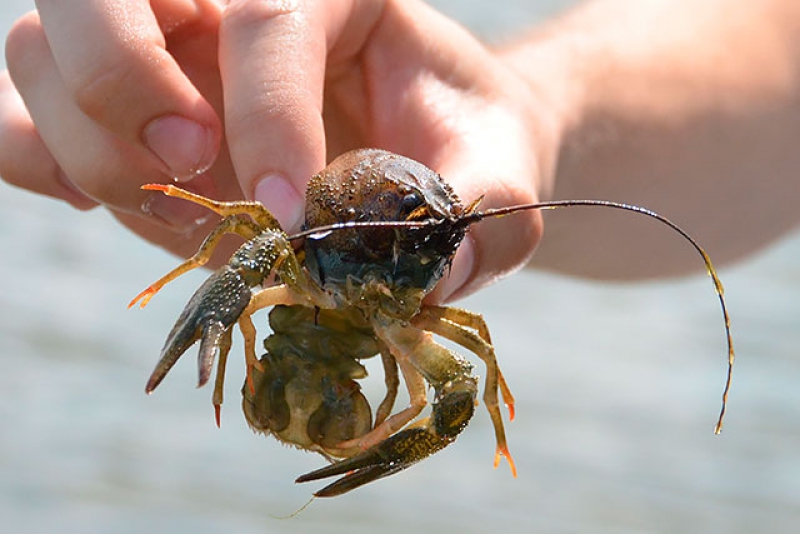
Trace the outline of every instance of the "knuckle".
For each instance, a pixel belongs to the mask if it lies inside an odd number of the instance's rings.
[[[78,73],[71,81],[71,92],[75,103],[86,115],[99,122],[106,123],[109,117],[119,105],[119,101],[122,95],[126,93],[127,88],[133,87],[137,82],[136,70],[132,62],[123,59],[109,63],[100,61],[88,63],[86,69]]]
[[[302,9],[304,3],[300,0],[264,0],[259,2],[245,1],[234,1],[229,4],[223,16],[222,24],[231,24],[236,26],[257,23],[262,23],[280,17],[299,13]]]

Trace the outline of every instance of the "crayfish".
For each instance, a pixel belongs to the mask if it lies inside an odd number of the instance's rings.
[[[411,159],[377,149],[362,149],[343,154],[310,180],[306,195],[305,231],[289,237],[272,215],[258,201],[217,202],[170,185],[151,184],[143,187],[202,205],[223,217],[194,255],[138,295],[130,305],[140,302],[142,307],[168,282],[208,261],[223,234],[236,233],[246,241],[193,295],[167,338],[158,363],[147,384],[147,394],[153,391],[185,351],[199,340],[199,386],[209,381],[215,357],[218,363],[213,399],[218,425],[226,362],[232,343],[232,328],[237,322],[244,338],[247,375],[242,391],[244,414],[251,428],[302,449],[322,453],[332,464],[297,478],[302,482],[343,475],[314,495],[336,496],[405,469],[453,443],[474,415],[479,386],[472,364],[434,339],[434,334],[476,354],[486,367],[482,401],[490,415],[496,439],[495,468],[505,456],[515,477],[514,463],[508,449],[499,399],[500,395],[513,420],[515,402],[496,359],[487,325],[479,314],[460,309],[426,304],[422,301],[444,275],[470,225],[483,219],[531,209],[551,209],[569,206],[602,206],[633,211],[656,219],[680,233],[701,254],[722,306],[728,345],[728,374],[716,431],[722,427],[734,355],[722,285],[707,254],[684,230],[660,215],[638,206],[595,200],[557,201],[478,211],[479,200],[465,206],[436,172]],[[380,355],[385,374],[386,394],[372,417],[372,410],[357,381],[368,374],[360,361]],[[264,341],[265,354],[258,359],[253,313],[269,306],[271,334]],[[411,399],[407,407],[392,414],[401,376]],[[427,386],[433,389],[431,415],[417,420],[428,401]],[[305,238],[299,251],[291,244]]]

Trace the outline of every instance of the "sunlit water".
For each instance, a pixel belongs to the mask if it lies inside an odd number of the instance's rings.
[[[166,288],[144,312],[124,307],[141,288],[176,264],[174,259],[132,237],[99,211],[88,214],[0,185],[0,309],[4,310],[0,330],[0,532],[348,532],[614,532],[795,532],[800,522],[800,360],[795,347],[800,306],[800,236],[794,235],[756,258],[723,271],[739,354],[727,426],[722,436],[712,434],[724,381],[725,347],[718,305],[707,277],[628,286],[590,283],[540,274],[523,273],[459,304],[486,315],[504,371],[517,397],[517,418],[507,429],[520,476],[513,480],[506,465],[492,470],[493,434],[483,409],[457,443],[416,468],[341,498],[317,501],[294,519],[280,519],[303,505],[316,485],[294,485],[294,477],[324,464],[320,457],[289,449],[249,432],[237,404],[241,359],[232,357],[222,430],[214,428],[209,389],[196,390],[193,358],[181,362],[160,389],[149,398],[142,391],[167,331],[203,273],[194,273]],[[560,2],[509,4],[509,17],[481,16],[485,2],[441,2],[437,5],[488,33],[519,21],[526,8],[532,21]],[[6,0],[1,15],[4,29],[28,7],[28,2]],[[381,394],[380,377],[369,393]]]

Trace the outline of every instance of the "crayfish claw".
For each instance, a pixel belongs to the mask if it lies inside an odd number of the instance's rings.
[[[204,328],[198,356],[198,381],[197,388],[201,387],[207,383],[210,377],[213,364],[217,349],[220,343],[221,338],[227,329],[221,322],[213,322]]]
[[[313,494],[317,497],[334,497],[348,492],[375,480],[389,476],[405,469],[436,452],[449,444],[453,440],[437,436],[424,428],[411,428],[400,432],[359,454],[303,475],[296,479],[297,483],[307,482],[344,474],[344,476]]]
[[[184,352],[199,339],[202,339],[198,362],[199,372],[198,387],[204,385],[208,380],[215,353],[215,349],[222,332],[218,332],[219,323],[207,325],[179,321],[168,338],[166,344],[162,350],[161,357],[147,383],[145,391],[149,394],[158,386]]]
[[[465,427],[473,415],[476,385],[475,380],[470,377],[459,381],[448,382],[437,391],[437,401],[434,405],[431,417],[420,421],[417,426],[407,428],[395,434],[364,451],[346,459],[301,476],[295,482],[306,482],[343,474],[344,476],[316,493],[316,497],[329,497],[341,495],[368,483],[399,472],[428,457],[452,443]]]
[[[217,350],[228,350],[230,346],[230,336],[226,334],[239,317],[249,302],[251,293],[249,288],[239,273],[226,266],[212,274],[198,289],[187,304],[167,338],[161,353],[161,357],[146,386],[146,392],[150,393],[154,390],[181,356],[199,339],[201,343],[198,359],[198,388],[208,381]]]

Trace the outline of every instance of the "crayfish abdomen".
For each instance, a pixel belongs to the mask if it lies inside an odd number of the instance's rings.
[[[340,458],[348,455],[348,451],[337,448],[340,443],[361,437],[372,429],[371,409],[356,380],[366,377],[366,369],[357,361],[378,355],[380,347],[371,328],[355,314],[346,314],[300,306],[276,306],[270,311],[269,320],[273,333],[263,341],[266,353],[259,361],[263,370],[253,369],[254,392],[247,387],[243,388],[243,410],[249,425],[256,431],[273,435],[281,441],[304,449],[317,451],[329,458]]]

